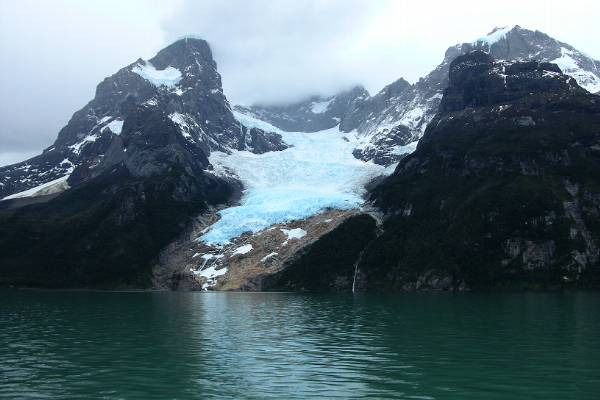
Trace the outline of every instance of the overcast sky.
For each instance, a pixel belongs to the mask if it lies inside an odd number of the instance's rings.
[[[181,36],[191,34],[203,37],[210,43],[223,79],[225,92],[232,103],[250,104],[254,102],[276,103],[293,101],[314,94],[330,94],[358,83],[363,84],[372,94],[401,76],[412,82],[424,75],[441,61],[447,47],[460,42],[472,41],[498,26],[518,24],[525,28],[541,30],[600,60],[600,2],[581,0],[560,1],[504,0],[500,1],[358,0],[82,0],[0,0],[0,165],[21,160],[42,150],[53,142],[59,130],[76,110],[92,99],[97,83],[138,58],[151,58],[158,50]]]

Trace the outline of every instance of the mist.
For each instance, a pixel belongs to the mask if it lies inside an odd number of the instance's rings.
[[[401,76],[413,83],[442,61],[445,50],[453,44],[474,40],[498,26],[518,24],[525,28],[539,30],[570,44],[596,58],[600,58],[600,45],[596,35],[600,6],[595,1],[572,1],[567,4],[557,1],[517,1],[487,2],[485,10],[495,9],[494,13],[482,12],[481,1],[455,1],[449,4],[430,1],[308,0],[284,1],[251,0],[210,1],[51,1],[16,1],[0,0],[0,165],[21,161],[49,146],[73,113],[93,98],[96,85],[104,78],[140,57],[149,59],[161,48],[185,34],[200,36],[210,43],[222,77],[226,95],[233,104],[276,104],[296,101],[311,95],[328,95],[360,83],[373,94]]]

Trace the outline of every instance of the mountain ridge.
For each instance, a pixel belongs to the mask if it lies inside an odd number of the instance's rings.
[[[589,57],[572,46],[557,40],[540,31],[524,29],[518,25],[496,28],[486,35],[471,42],[466,42],[449,47],[445,53],[443,61],[433,70],[413,84],[408,83],[402,77],[388,85],[375,95],[359,97],[342,115],[346,115],[340,122],[340,130],[347,133],[355,132],[363,138],[363,143],[355,152],[356,157],[367,161],[371,160],[379,164],[389,165],[404,157],[405,153],[397,151],[412,142],[418,141],[424,133],[427,125],[436,113],[443,91],[447,84],[448,68],[453,59],[460,55],[477,49],[486,51],[496,58],[516,61],[536,59],[540,61],[556,63],[583,86],[592,93],[600,92],[600,62]],[[285,131],[287,126],[277,124],[285,115],[272,119],[273,107],[257,107],[262,111],[260,117]],[[280,106],[279,110],[285,110],[286,106]]]

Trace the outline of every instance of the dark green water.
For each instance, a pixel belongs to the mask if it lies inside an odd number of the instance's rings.
[[[485,399],[600,399],[600,293],[459,294],[428,294],[385,296],[335,296],[290,294],[152,293],[40,291],[0,290],[0,398],[202,399],[207,398],[335,398]]]

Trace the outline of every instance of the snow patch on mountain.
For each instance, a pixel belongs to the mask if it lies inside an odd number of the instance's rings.
[[[226,267],[217,270],[215,265],[196,271],[192,270],[192,273],[198,276],[206,278],[206,282],[202,287],[203,290],[207,290],[210,287],[216,285],[218,277],[226,274],[228,270]]]
[[[329,106],[333,101],[336,98],[332,98],[326,101],[314,102],[311,105],[311,109],[312,113],[316,114],[320,114],[326,112],[329,107]]]
[[[34,197],[49,195],[59,193],[70,188],[67,181],[74,169],[75,168],[72,162],[65,158],[59,165],[69,165],[65,175],[51,181],[49,181],[27,190],[12,194],[1,199],[1,201],[15,199],[19,198]]]
[[[299,228],[294,228],[296,229],[280,229],[287,237],[287,238],[282,244],[283,246],[287,245],[290,240],[295,239],[300,239],[306,236],[307,232],[303,229]]]
[[[233,253],[232,252],[232,256],[239,255],[243,255],[249,253],[253,248],[252,244],[246,244],[235,249]]]
[[[142,64],[138,63],[132,68],[132,72],[136,73],[157,87],[161,86],[174,87],[181,80],[182,76],[181,72],[177,69],[170,66],[162,70],[158,70],[148,61],[146,61]]]
[[[248,128],[255,128],[260,129],[264,131],[269,132],[281,133],[282,131],[278,128],[269,123],[247,114],[242,113],[234,109],[232,112],[237,121]]]
[[[103,133],[106,128],[110,129],[114,134],[120,135],[124,121],[117,119],[115,119],[106,125],[102,130]]]
[[[206,231],[199,239],[210,245],[223,245],[246,232],[255,233],[279,223],[301,220],[329,209],[349,210],[360,207],[363,203],[364,185],[375,177],[393,172],[393,168],[388,168],[355,158],[352,153],[357,144],[355,133],[345,134],[336,127],[322,131],[311,133],[281,131],[253,117],[236,112],[235,115],[242,124],[276,132],[282,135],[284,141],[293,146],[282,151],[257,154],[246,151],[232,151],[230,155],[222,152],[212,152],[209,158],[216,174],[229,176],[233,173],[243,182],[245,189],[240,205],[228,208],[218,212],[221,218]]]
[[[73,151],[74,154],[80,154],[82,148],[89,143],[95,142],[99,137],[97,134],[92,134],[85,137],[80,141],[68,147]]]
[[[481,42],[491,46],[496,43],[505,38],[508,33],[515,28],[515,25],[512,26],[498,27],[493,30],[487,35],[483,37],[477,39],[476,42]]]
[[[270,253],[261,259],[260,261],[264,263],[264,262],[273,257],[279,254],[276,252],[272,252]]]
[[[190,133],[192,129],[191,128],[188,124],[187,119],[186,121],[186,116],[180,113],[175,112],[170,114],[169,113],[169,118],[180,127],[180,130],[182,134],[186,139],[190,140],[194,139]]]
[[[419,141],[415,141],[406,145],[402,145],[394,146],[391,150],[390,152],[395,155],[401,155],[413,153],[416,149]]]
[[[563,47],[561,49],[561,57],[551,60],[550,62],[557,64],[564,73],[573,77],[578,83],[582,87],[592,93],[600,92],[600,77],[599,77],[591,72],[583,69],[574,58],[574,52]]]

